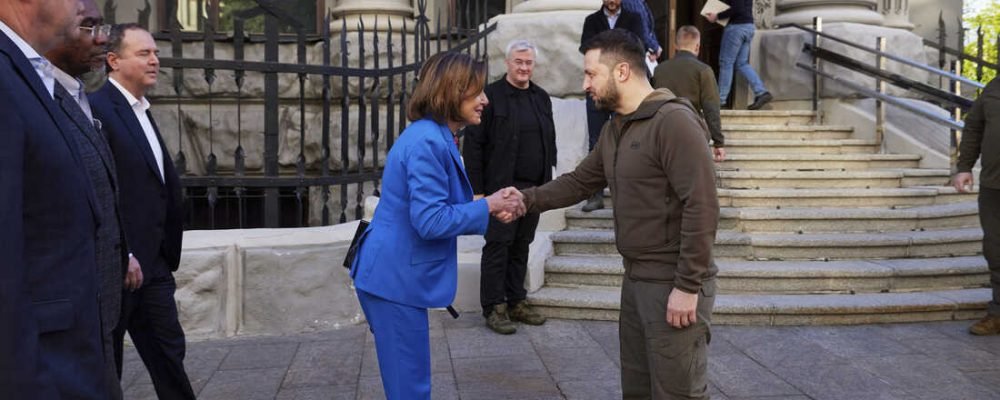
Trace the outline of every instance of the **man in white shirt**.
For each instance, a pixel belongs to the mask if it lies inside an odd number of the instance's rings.
[[[122,341],[127,330],[151,377],[158,397],[164,399],[194,399],[194,394],[184,367],[185,341],[174,298],[176,286],[172,273],[178,268],[182,235],[181,196],[179,178],[151,113],[145,94],[157,84],[159,66],[158,51],[151,34],[136,24],[113,26],[109,39],[106,63],[109,74],[108,82],[89,97],[95,117],[101,120],[116,162],[122,214],[129,249],[141,266],[143,279],[138,289],[124,293],[122,314],[115,335],[115,354],[119,375],[122,367]]]
[[[0,328],[0,397],[14,399],[107,399],[112,397],[105,374],[103,348],[101,337],[99,286],[96,261],[98,218],[97,200],[73,134],[79,133],[54,100],[56,82],[52,65],[42,55],[69,38],[77,38],[82,9],[77,0],[0,0],[0,164]]]

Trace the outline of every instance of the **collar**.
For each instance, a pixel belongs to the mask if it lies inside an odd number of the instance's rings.
[[[55,79],[59,83],[75,98],[79,101],[78,97],[83,86],[81,81],[57,67],[53,67],[53,74]]]
[[[0,21],[0,30],[10,38],[28,60],[42,58],[42,56],[33,48],[19,35],[1,20]]]
[[[536,86],[533,82],[529,80],[529,86],[525,89],[521,89],[514,86],[507,80],[507,75],[506,73],[499,79],[503,82],[504,94],[511,95],[520,92],[526,91],[533,95],[536,91]]]
[[[134,95],[133,95],[118,82],[114,78],[108,77],[108,81],[112,83],[121,93],[125,97],[126,101],[133,109],[137,107],[141,107],[142,111],[146,111],[150,108],[150,104],[144,96],[140,99],[136,99]]]
[[[688,50],[678,49],[678,50],[675,54],[675,58],[677,57],[692,58],[697,58],[697,56],[692,52]]]
[[[644,99],[636,111],[628,115],[623,116],[625,122],[630,121],[646,119],[651,118],[661,108],[663,104],[677,98],[677,96],[669,90],[665,88],[661,88],[655,90]]]
[[[604,15],[607,17],[617,17],[621,15],[622,10],[620,5],[617,13],[613,14],[610,13],[607,9],[607,8],[602,6],[602,10]]]

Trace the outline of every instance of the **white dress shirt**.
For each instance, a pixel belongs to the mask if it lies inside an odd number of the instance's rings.
[[[136,99],[133,95],[114,79],[110,77],[108,79],[122,94],[131,107],[141,126],[148,143],[153,154],[160,174],[161,182],[164,182],[164,158],[163,151],[157,139],[155,131],[146,111],[150,108],[150,104],[144,96],[140,99]]]
[[[42,56],[34,49],[19,35],[0,19],[0,30],[9,38],[10,38],[32,65],[42,81],[49,94],[54,100],[54,90],[55,80],[53,72],[54,68],[50,62]]]
[[[85,115],[92,121],[94,120],[91,108],[85,92],[85,88],[82,81],[68,74],[57,67],[56,66],[53,70],[55,80],[60,84],[61,84],[80,106]]]
[[[610,28],[613,29],[615,28],[618,17],[621,15],[621,11],[620,7],[618,12],[614,14],[611,14],[605,7],[604,12]]]

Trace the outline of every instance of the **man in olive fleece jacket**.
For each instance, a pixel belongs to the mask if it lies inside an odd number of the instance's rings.
[[[992,292],[992,299],[988,305],[987,315],[969,328],[970,333],[978,335],[1000,335],[1000,81],[994,79],[984,89],[967,114],[961,140],[956,174],[952,181],[958,191],[967,192],[973,184],[973,176],[971,172],[978,158],[982,157],[982,165],[978,200],[980,220],[983,232],[983,253],[989,267]]]
[[[643,46],[631,35],[617,29],[598,34],[588,45],[584,61],[584,89],[592,95],[598,107],[615,111],[616,115],[604,127],[595,148],[574,171],[542,186],[523,190],[525,204],[531,213],[573,205],[608,184],[613,195],[616,244],[624,259],[625,274],[621,293],[620,330],[622,391],[624,398],[683,399],[707,399],[707,348],[717,269],[712,258],[719,209],[715,186],[712,156],[706,141],[707,128],[689,102],[664,89],[653,90],[646,76]]]

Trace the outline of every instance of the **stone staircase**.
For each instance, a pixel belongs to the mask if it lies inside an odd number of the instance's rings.
[[[816,125],[812,111],[723,111],[723,126],[727,139],[727,160],[718,167],[720,222],[714,254],[719,268],[719,290],[712,322],[720,324],[784,325],[807,324],[849,324],[968,319],[979,317],[989,298],[987,265],[981,255],[981,237],[974,194],[962,194],[947,186],[949,171],[919,168],[920,155],[878,154],[877,142],[852,138],[853,127]],[[545,263],[545,285],[528,299],[546,315],[559,318],[617,320],[623,267],[614,242],[611,199],[606,199],[607,208],[584,214],[578,206],[566,212],[567,229],[550,235],[555,253]]]

